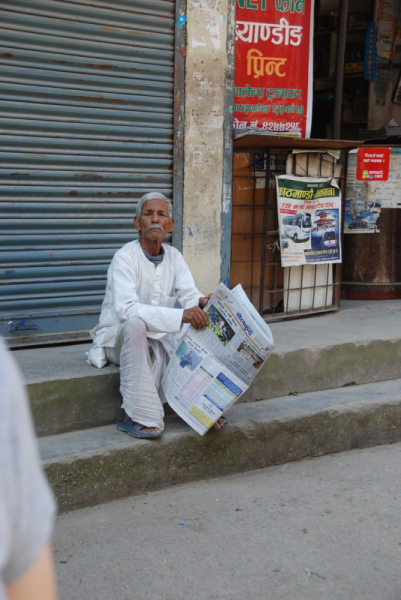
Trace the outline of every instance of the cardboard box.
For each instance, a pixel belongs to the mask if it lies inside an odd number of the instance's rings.
[[[355,73],[359,73],[364,71],[364,63],[362,62],[356,62],[352,63],[345,63],[344,68],[344,73],[347,74]]]
[[[353,111],[351,110],[346,110],[341,112],[341,118],[342,122],[347,123],[352,121],[353,119]]]
[[[368,114],[368,96],[362,97],[353,97],[353,110],[352,112],[353,116],[353,120],[359,120],[366,119]]]
[[[350,28],[355,28],[368,27],[368,20],[366,20],[366,18],[359,16],[355,14],[350,14],[349,12],[347,22],[347,27]]]

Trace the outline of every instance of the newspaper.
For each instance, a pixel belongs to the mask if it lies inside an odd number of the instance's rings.
[[[197,331],[191,326],[180,342],[166,370],[161,383],[166,400],[176,413],[201,435],[205,434],[213,425],[238,399],[248,388],[273,349],[273,339],[270,329],[250,302],[240,284],[230,291],[224,284],[220,284],[205,308],[209,323],[205,330]]]
[[[277,183],[277,199],[279,215],[279,224],[281,251],[281,263],[283,267],[296,266],[307,264],[336,263],[341,262],[341,237],[340,233],[341,215],[341,192],[334,178],[300,177],[288,175],[281,175],[276,177]]]

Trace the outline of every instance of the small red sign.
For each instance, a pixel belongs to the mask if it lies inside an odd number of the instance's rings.
[[[358,148],[357,164],[356,179],[359,181],[387,181],[389,176],[390,148],[376,147],[364,148]]]

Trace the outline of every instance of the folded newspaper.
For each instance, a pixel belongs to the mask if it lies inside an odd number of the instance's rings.
[[[213,425],[239,398],[248,388],[273,349],[273,339],[270,329],[250,302],[240,284],[230,291],[224,284],[220,284],[205,308],[209,323],[205,330],[197,331],[191,326],[181,341],[166,370],[162,380],[162,387],[167,401],[177,414],[201,435],[205,434]]]

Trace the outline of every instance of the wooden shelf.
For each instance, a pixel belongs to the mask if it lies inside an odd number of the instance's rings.
[[[358,73],[348,73],[343,75],[344,79],[350,79],[364,77],[364,72],[360,72]],[[327,76],[325,77],[318,77],[314,78],[314,81],[334,81],[336,77],[332,76]]]
[[[362,120],[346,121],[341,121],[341,124],[344,125],[362,125],[367,123],[367,119]]]
[[[364,141],[354,140],[340,140],[304,138],[297,138],[251,134],[240,138],[234,139],[233,144],[235,151],[252,152],[259,149],[264,151],[269,148],[280,149],[301,149],[305,150],[310,149],[333,149],[338,150],[356,148],[363,145]]]
[[[318,31],[315,32],[314,35],[317,36],[325,35],[338,32],[338,28],[334,29],[330,29]],[[368,26],[360,26],[362,27],[347,28],[347,34],[351,32],[366,31],[368,28]]]

